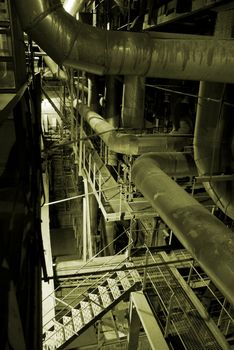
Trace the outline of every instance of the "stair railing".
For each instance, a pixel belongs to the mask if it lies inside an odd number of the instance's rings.
[[[86,291],[84,291],[78,295],[76,297],[74,301],[76,301],[76,305],[78,305],[80,301],[84,301],[85,297],[90,302],[95,304],[103,309],[105,309],[105,307],[99,303],[89,297],[89,294],[94,294],[99,295],[98,286],[107,280],[108,276],[111,277],[112,275],[119,267],[124,265],[124,262],[128,261],[128,258],[125,258],[123,261],[119,262],[112,268],[91,285],[87,287]],[[59,324],[60,326],[51,336],[46,339],[46,341],[47,341],[63,328],[63,330],[65,329],[66,325],[61,322],[64,316],[68,316],[68,315],[73,307],[69,304],[68,304],[63,301],[62,304],[65,304],[66,307],[62,311],[67,310],[64,315],[64,313],[63,312],[60,318],[58,318],[58,313],[55,320],[54,318],[48,322],[52,323],[51,322],[51,321],[56,324]],[[124,273],[121,278],[118,274],[118,282],[116,282],[116,286],[118,283],[122,284],[123,291],[123,294],[127,289],[124,288],[122,283],[121,282],[122,280],[127,278],[130,274],[131,280],[134,279],[130,271],[127,268],[123,270],[126,273]],[[87,316],[88,318],[91,311],[90,310],[90,305],[88,302],[87,305],[86,305],[81,308],[83,316],[85,315],[86,309],[87,311]],[[120,253],[128,247],[124,247],[119,253]],[[78,333],[74,331],[72,331],[73,333],[78,335]],[[132,286],[135,285],[135,280],[132,285]],[[129,288],[131,287],[130,281],[129,283]],[[105,265],[104,263],[102,266]],[[107,288],[111,289],[110,287]],[[114,299],[116,299],[115,296]],[[122,295],[121,293],[120,296]]]
[[[67,309],[67,305],[69,308],[73,308],[72,304],[75,303],[79,304],[78,303],[81,299],[86,297],[86,293],[89,289],[93,289],[93,291],[97,289],[95,287],[105,281],[108,276],[110,276],[110,274],[115,272],[115,271],[118,267],[123,265],[124,261],[128,260],[126,258],[110,269],[109,268],[110,272],[107,272],[86,288],[86,290],[78,294],[70,303],[66,303],[66,306],[56,314],[56,320],[59,321],[61,320],[63,316],[65,316],[69,313],[69,309],[65,314],[62,312]],[[65,301],[68,295],[69,295],[80,288],[81,284],[85,281],[87,282],[91,278],[88,276],[81,282],[61,300],[59,299],[62,304],[65,305]],[[101,266],[97,271],[101,272],[102,268],[112,261],[114,257],[119,254],[117,254],[114,256],[102,265]],[[121,253],[126,250],[125,246],[119,253]],[[45,327],[51,320],[44,325]],[[59,315],[63,315],[59,318],[58,317]]]
[[[122,234],[117,237],[110,243],[106,246],[99,252],[96,254],[77,270],[75,274],[77,274],[80,272],[90,264],[96,258],[101,255],[101,253],[111,245],[118,239],[123,235],[126,234],[126,229]],[[126,246],[115,255],[113,256],[102,264],[96,271],[96,272],[100,271],[101,272],[106,265],[110,265],[110,264],[116,257],[116,256],[120,255],[128,249],[128,245],[133,243],[129,242],[127,246]],[[66,300],[68,296],[69,296],[80,287],[84,282],[88,282],[90,280],[90,276],[85,277],[80,283],[65,296],[61,299],[59,300],[62,302]],[[51,298],[55,299],[55,295],[54,297],[55,292],[59,290],[63,285],[64,284],[61,284],[51,293],[43,300],[43,302],[49,298]],[[56,303],[54,306],[47,311],[44,315],[44,317],[56,307]],[[118,265],[114,265],[113,270],[114,271],[120,263],[116,264]],[[47,322],[44,326],[45,327],[51,320]],[[99,280],[96,280],[95,282],[95,283]],[[125,260],[124,258],[123,261]],[[121,264],[123,263],[122,261]],[[90,285],[89,288],[91,287]]]

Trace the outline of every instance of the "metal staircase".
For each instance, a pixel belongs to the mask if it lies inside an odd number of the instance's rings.
[[[83,265],[74,278],[75,284],[71,283],[71,290],[61,299],[54,297],[59,302],[56,307],[56,316],[45,325],[43,349],[48,350],[64,349],[73,346],[73,341],[118,304],[122,300],[128,300],[129,294],[133,291],[143,289],[146,295],[165,338],[174,344],[179,344],[177,348],[192,350],[212,350],[231,349],[219,327],[221,322],[214,322],[200,303],[190,287],[179,273],[179,268],[190,267],[195,269],[196,263],[192,261],[191,255],[185,250],[178,250],[167,254],[163,252],[152,253],[147,246],[144,255],[131,255],[130,259],[126,258],[126,246],[122,251],[108,259],[100,258],[103,263],[97,263],[98,254]],[[227,322],[231,325],[233,318],[222,308],[222,320],[228,316]],[[65,281],[65,289],[68,287]]]
[[[141,288],[141,279],[137,271],[131,270],[127,270],[125,265],[123,265],[123,270],[106,273],[99,281],[91,286],[84,292],[77,297],[77,301],[72,304],[76,305],[71,307],[68,303],[66,309],[59,318],[52,320],[53,324],[44,334],[43,350],[47,350],[64,349],[69,344],[74,341],[76,337],[80,335],[117,304],[122,300],[133,290]]]

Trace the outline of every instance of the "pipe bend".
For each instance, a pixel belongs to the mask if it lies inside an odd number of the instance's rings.
[[[96,133],[100,135],[100,137],[109,148],[111,150],[117,153],[125,154],[130,155],[137,155],[145,153],[150,151],[154,151],[165,152],[165,149],[169,151],[176,151],[180,150],[182,145],[190,144],[191,140],[191,135],[180,135],[178,136],[166,134],[140,135],[128,134],[122,133],[118,131],[112,126],[101,116],[95,112],[91,110],[87,105],[81,104],[79,107],[79,112],[84,119]]]
[[[232,117],[233,113],[230,107],[224,105],[220,102],[207,101],[202,97],[209,97],[218,101],[222,101],[222,97],[225,93],[227,100],[229,95],[233,96],[233,86],[226,86],[226,93],[224,84],[201,82],[200,85],[199,95],[201,97],[198,103],[194,137],[194,159],[200,176],[210,176],[210,181],[203,184],[207,192],[215,203],[225,214],[234,219],[234,181],[212,181],[212,175],[230,174],[234,174],[234,159],[231,147],[233,139],[234,122]]]
[[[108,31],[87,25],[79,22],[62,8],[59,0],[43,0],[37,1],[23,0],[15,1],[16,6],[23,29],[30,33],[33,39],[57,64],[70,66],[97,74],[111,74],[134,75],[179,79],[217,81],[233,83],[234,79],[234,40],[215,40],[208,37],[201,38],[185,35],[157,38],[145,32],[143,33]]]

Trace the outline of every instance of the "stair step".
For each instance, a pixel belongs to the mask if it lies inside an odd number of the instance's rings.
[[[123,287],[124,290],[128,290],[131,286],[131,284],[125,272],[123,271],[118,271],[117,274],[120,282]]]
[[[75,332],[77,332],[83,327],[83,323],[81,314],[80,310],[76,309],[73,309],[71,310],[73,322]]]
[[[107,288],[107,287],[102,286],[98,286],[99,294],[100,292],[100,297],[102,301],[102,303],[104,307],[105,308],[109,306],[112,302],[112,300]]]
[[[130,273],[134,282],[142,282],[142,279],[138,271],[136,269],[134,270],[129,270]],[[132,262],[128,262],[124,265],[126,265],[126,267],[134,267],[134,264]]]
[[[81,307],[81,310],[85,324],[89,323],[93,318],[93,315],[91,310],[91,306],[89,302],[85,301],[81,301],[80,303]]]
[[[90,292],[89,297],[91,301],[91,305],[93,312],[95,316],[99,314],[103,309],[100,304],[100,302],[99,298],[97,294],[93,294],[91,293]]]
[[[114,299],[118,299],[121,295],[120,289],[119,288],[115,279],[109,278],[108,277],[107,281],[112,294]]]
[[[72,317],[67,316],[63,316],[63,321],[65,337],[66,340],[70,338],[74,335],[74,329],[73,324]]]
[[[46,343],[47,348],[52,349],[53,349],[53,346],[55,349],[55,332],[53,331],[48,331],[50,330],[46,331],[44,342],[45,345]]]
[[[61,325],[56,323],[55,326],[54,336],[55,340],[55,346],[58,347],[63,344],[65,340],[64,331],[64,327],[61,323]]]

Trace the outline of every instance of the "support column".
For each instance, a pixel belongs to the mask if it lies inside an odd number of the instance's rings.
[[[216,182],[212,180],[212,175],[221,174],[233,174],[234,170],[233,161],[233,149],[232,149],[234,133],[233,132],[234,124],[233,117],[233,107],[224,102],[231,102],[233,97],[233,86],[220,83],[214,83],[201,81],[200,84],[198,104],[196,119],[194,139],[194,157],[199,175],[211,176],[209,181],[203,183],[206,190],[216,205],[227,215],[234,219],[234,185],[233,181],[226,181]],[[215,31],[215,37],[216,39],[233,37],[234,29],[234,10],[229,9],[218,13]]]
[[[134,350],[138,348],[139,336],[141,324],[140,319],[138,315],[137,311],[134,304],[132,300],[131,300],[129,308],[129,325],[128,344],[128,350]]]
[[[132,292],[131,295],[131,300],[135,307],[142,325],[146,334],[152,350],[169,350],[169,348],[164,338],[160,328],[155,318],[149,305],[147,300],[142,291],[137,291],[139,292]],[[131,350],[130,348],[127,349]]]

